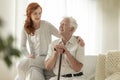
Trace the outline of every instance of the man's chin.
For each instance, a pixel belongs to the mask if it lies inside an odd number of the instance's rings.
[[[58,32],[59,35],[61,35],[61,32]]]
[[[59,34],[62,34],[63,32],[64,31],[59,31]]]

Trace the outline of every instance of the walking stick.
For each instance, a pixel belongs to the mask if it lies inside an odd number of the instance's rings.
[[[62,54],[60,54],[59,66],[58,72],[58,76],[57,80],[60,80],[60,76],[61,66],[62,58]]]

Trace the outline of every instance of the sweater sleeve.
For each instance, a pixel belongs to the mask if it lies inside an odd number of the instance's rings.
[[[27,43],[27,36],[23,28],[21,36],[21,49],[22,55],[23,53],[26,57],[29,53],[27,49],[27,45],[26,47]]]
[[[56,37],[60,38],[60,35],[56,27],[50,23],[48,22],[49,27],[50,31],[50,33]]]

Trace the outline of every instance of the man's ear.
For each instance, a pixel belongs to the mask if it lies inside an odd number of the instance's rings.
[[[71,32],[74,32],[74,27],[71,27]]]

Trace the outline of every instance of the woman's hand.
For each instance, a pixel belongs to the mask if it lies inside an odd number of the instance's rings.
[[[84,41],[80,36],[76,36],[76,38],[78,42],[80,45],[80,46],[84,47],[85,45]]]
[[[29,54],[29,56],[27,57],[35,59],[35,54]]]

